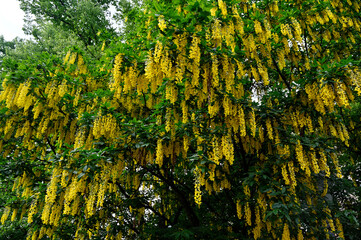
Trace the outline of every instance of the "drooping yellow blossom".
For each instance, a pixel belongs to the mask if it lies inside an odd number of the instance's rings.
[[[249,198],[251,197],[251,193],[248,185],[245,185],[243,188],[244,193],[248,199]]]
[[[282,240],[287,240],[291,239],[290,234],[289,227],[287,223],[285,223],[284,226],[282,236]]]
[[[286,166],[284,163],[281,167],[282,171],[282,175],[286,185],[290,185],[290,181],[287,171]]]
[[[163,31],[166,29],[166,23],[163,15],[160,15],[158,18],[158,25],[162,32]]]
[[[1,224],[5,224],[4,223],[7,219],[10,213],[11,209],[9,206],[7,206],[4,211],[3,213],[0,222],[1,220]]]
[[[242,207],[240,201],[241,200],[237,200],[236,204],[237,212],[237,216],[240,220],[242,217]]]
[[[229,136],[223,136],[222,139],[222,146],[223,154],[230,165],[232,165],[234,161],[234,147],[233,145],[231,136],[227,135]]]
[[[275,139],[274,138],[273,135],[273,131],[271,121],[268,117],[266,120],[267,134],[268,138],[271,140]]]
[[[255,137],[256,131],[256,125],[255,112],[253,108],[252,111],[250,113],[249,122],[251,130],[251,133],[253,137]]]
[[[163,164],[163,149],[162,140],[160,139],[158,139],[157,142],[156,160],[156,163],[161,167]]]
[[[227,7],[225,2],[221,0],[218,0],[218,4],[220,11],[221,9],[222,16],[227,16]]]
[[[246,135],[246,128],[245,115],[242,107],[240,105],[239,109],[239,113],[238,111],[239,117],[240,127],[239,129],[241,137],[247,136]]]
[[[244,207],[244,210],[246,222],[248,226],[251,226],[252,224],[252,219],[251,221],[252,215],[251,210],[248,202],[247,202]]]
[[[211,12],[211,16],[216,16],[216,11],[219,9],[217,7],[213,7],[210,11]]]
[[[196,166],[195,173],[195,181],[194,190],[195,188],[194,197],[195,203],[199,206],[201,203],[201,198],[202,196],[201,191],[200,187],[201,189],[201,184],[200,180],[201,176],[201,172],[200,172],[201,170],[197,167]]]

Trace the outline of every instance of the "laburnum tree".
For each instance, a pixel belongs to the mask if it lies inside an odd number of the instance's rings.
[[[348,204],[357,201],[356,188],[361,186],[352,170],[344,177],[344,167],[359,161],[355,143],[359,142],[359,121],[352,112],[353,99],[361,94],[360,47],[361,20],[358,1],[335,0],[319,1],[276,1],[270,0],[248,1],[221,0],[217,1],[175,1],[155,1],[145,5],[136,20],[138,28],[126,42],[114,41],[104,49],[100,60],[85,59],[81,51],[73,48],[61,62],[45,55],[41,64],[31,62],[18,68],[21,72],[9,72],[2,84],[0,120],[2,174],[13,186],[12,196],[3,207],[2,223],[24,219],[29,224],[28,239],[294,239],[357,239],[360,229],[357,221],[360,213]],[[336,192],[332,185],[342,189]]]

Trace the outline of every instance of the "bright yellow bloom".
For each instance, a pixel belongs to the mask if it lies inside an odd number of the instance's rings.
[[[160,15],[158,18],[158,25],[162,32],[163,31],[166,29],[166,23],[163,15]]]

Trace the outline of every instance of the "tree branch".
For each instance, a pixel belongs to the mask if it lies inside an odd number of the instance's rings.
[[[49,145],[53,153],[56,155],[55,147],[52,145],[48,137],[46,137],[47,142]]]
[[[273,57],[272,56],[272,60],[277,70],[277,71],[286,85],[289,91],[293,90],[292,89],[290,85],[287,81],[285,77],[282,73],[277,64],[277,63]]]
[[[177,195],[180,202],[184,208],[188,217],[188,219],[192,222],[193,226],[199,226],[200,224],[200,222],[197,215],[195,213],[190,205],[190,204],[186,198],[184,193],[175,185],[173,181],[166,178],[161,174],[156,172],[145,166],[141,166],[151,173],[157,177],[162,180],[169,186],[173,189],[176,194]]]
[[[144,202],[140,202],[141,206],[152,211],[153,213],[161,218],[165,221],[169,221],[169,219],[168,219],[163,215],[159,212],[154,209],[153,207],[148,204]],[[126,198],[130,199],[132,198],[121,185],[119,182],[114,183],[117,185],[120,191]],[[109,183],[113,183],[110,179],[109,182]]]

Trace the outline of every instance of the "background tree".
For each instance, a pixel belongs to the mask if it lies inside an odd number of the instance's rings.
[[[320,2],[276,1],[239,2],[221,1],[160,1],[147,3],[134,20],[135,31],[131,31],[126,42],[111,40],[99,59],[89,59],[82,49],[75,48],[61,61],[44,53],[40,65],[33,62],[22,62],[16,72],[8,71],[0,97],[1,105],[0,125],[3,173],[13,182],[15,198],[7,201],[1,219],[2,223],[17,219],[25,219],[29,225],[28,238],[39,239],[53,237],[63,239],[145,238],[164,239],[202,238],[223,239],[227,238],[250,239],[351,239],[359,234],[357,202],[347,201],[357,197],[358,181],[354,185],[347,169],[356,150],[352,146],[359,133],[351,105],[355,97],[361,95],[358,51],[360,38],[359,3],[336,0]]]
[[[33,1],[21,0],[21,7],[25,13],[32,15],[30,23],[37,23],[45,21],[49,21],[68,32],[75,33],[84,44],[86,46],[90,46],[99,43],[98,32],[104,30],[112,32],[115,30],[111,26],[109,18],[107,18],[109,5],[111,1],[95,1],[85,0],[77,1],[73,0],[63,1]],[[30,34],[38,27],[35,25],[29,25],[27,30]],[[33,16],[36,19],[32,19]]]
[[[25,27],[25,32],[36,37],[39,27],[41,30],[43,22],[50,22],[63,31],[74,34],[83,44],[90,52],[92,47],[101,45],[105,37],[109,39],[117,36],[119,37],[126,36],[126,33],[133,30],[132,28],[134,20],[142,4],[142,1],[124,0],[111,1],[107,0],[85,0],[77,1],[73,0],[59,1],[46,1],[40,0],[34,1],[20,0],[22,8],[27,15],[27,23]]]
[[[13,62],[14,66],[16,61],[25,60],[29,58],[35,62],[38,55],[44,52],[61,57],[62,58],[73,45],[83,50],[85,55],[91,55],[87,58],[99,59],[101,54],[99,51],[117,37],[118,40],[125,39],[128,33],[136,29],[134,22],[136,14],[140,9],[142,3],[137,1],[82,1],[21,1],[21,6],[26,14],[24,32],[32,38],[24,39],[17,38],[12,41],[7,41],[2,37],[0,41],[1,45],[1,59],[7,56],[7,62]],[[3,70],[8,72],[8,69]]]
[[[6,41],[3,36],[2,34],[0,37],[0,57],[2,58],[6,55],[8,50],[10,49],[14,49],[15,47],[15,43],[12,41]]]
[[[60,56],[64,56],[70,47],[71,46],[77,46],[80,48],[84,49],[82,42],[78,40],[76,36],[70,32],[65,32],[60,28],[49,22],[44,22],[34,33],[34,38],[30,39],[20,39],[18,38],[13,40],[13,47],[8,49],[7,53],[7,57],[17,61],[23,60],[27,60],[29,58],[36,59],[37,55],[41,54],[44,52],[54,55]]]
[[[15,42],[13,41],[6,41],[3,36],[4,35],[0,35],[0,69],[2,69],[2,65],[3,59],[7,54],[10,49],[14,49],[15,47]]]

